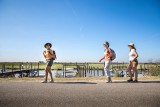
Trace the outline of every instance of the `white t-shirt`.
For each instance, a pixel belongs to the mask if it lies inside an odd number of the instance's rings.
[[[130,53],[129,54],[129,61],[132,61],[135,57],[135,53],[134,55],[135,49],[131,49]]]

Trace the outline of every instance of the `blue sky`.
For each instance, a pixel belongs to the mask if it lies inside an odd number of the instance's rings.
[[[97,62],[103,55],[104,48],[102,43],[105,41],[110,41],[110,47],[114,49],[117,55],[116,61],[120,62],[124,61],[127,62],[129,50],[127,46],[130,42],[134,42],[136,47],[139,54],[139,62],[160,61],[160,48],[159,50],[160,42],[160,1],[156,0],[0,0],[0,62],[17,62],[21,61],[25,62],[40,61],[44,61],[42,53],[44,49],[43,45],[47,42],[51,42],[53,45],[53,49],[56,50],[58,59],[57,58],[57,62]]]

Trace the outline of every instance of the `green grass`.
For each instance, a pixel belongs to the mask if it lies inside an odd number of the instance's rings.
[[[26,68],[32,68],[30,67],[37,69],[38,67],[38,63],[36,62],[34,62],[30,63],[32,62],[27,63],[23,62],[0,62],[0,68],[1,70],[4,63],[6,68],[7,69],[11,69],[13,65],[14,70],[15,69],[20,69],[20,64],[24,66],[24,70]],[[160,67],[160,63],[149,63],[143,64],[145,63],[140,63],[137,68],[140,69],[141,69],[141,66],[143,70],[144,68],[144,64],[145,66],[145,68],[153,68],[153,69],[157,67]],[[104,65],[104,63],[88,63],[88,67],[89,66],[96,69],[99,68],[99,69],[103,69]],[[52,67],[52,69],[57,69],[55,70],[59,69],[63,69],[63,63],[56,63],[56,61]],[[129,64],[127,63],[112,63],[111,66],[112,69],[112,66],[116,68],[120,66],[123,67],[121,66],[126,66]],[[39,63],[39,70],[40,69],[44,69],[45,67],[45,63]],[[76,66],[68,66],[66,67],[72,68],[76,68]],[[75,64],[77,63],[73,63],[71,64]],[[83,63],[79,63],[77,64],[81,64]],[[66,64],[68,64],[67,62]],[[83,64],[85,64],[84,62]]]
[[[20,69],[22,66],[19,65],[23,65],[24,70],[25,69],[27,69],[31,68],[31,65],[33,69],[38,69],[38,63],[32,62],[33,63],[29,63],[15,62],[7,62],[5,63],[0,63],[0,69],[2,69],[4,64],[5,64],[5,68],[8,69],[12,69],[12,67],[15,69]],[[62,69],[63,67],[63,65],[58,63],[55,63],[53,67],[52,65],[52,69]],[[45,65],[46,67],[45,63],[39,63],[39,69],[45,69]]]

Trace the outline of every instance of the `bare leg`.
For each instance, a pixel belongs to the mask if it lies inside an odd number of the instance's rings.
[[[47,81],[48,77],[48,71],[46,69],[45,74],[45,81]]]
[[[129,73],[130,79],[132,79],[132,73],[130,68]]]
[[[46,66],[45,71],[45,75],[44,79],[46,79],[41,83],[46,83],[48,78],[48,68]]]
[[[129,83],[132,79],[132,72],[131,71],[132,67],[132,63],[130,62],[128,67],[129,77],[130,75],[130,80],[128,80]]]
[[[138,80],[138,73],[137,68],[138,62],[134,62],[133,66],[133,70],[135,73],[135,80]]]
[[[52,82],[54,81],[52,76],[51,67],[48,67],[48,71],[50,75],[51,79],[51,83]]]
[[[135,80],[138,80],[138,73],[136,68],[134,66],[133,70],[135,73]]]
[[[111,82],[112,82],[112,81],[111,77],[108,77],[108,81]]]

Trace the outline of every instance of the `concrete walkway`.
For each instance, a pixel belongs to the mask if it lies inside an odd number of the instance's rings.
[[[32,81],[28,82],[10,81],[0,81],[0,107],[160,107],[160,81],[142,81],[138,83],[128,83],[124,81],[117,81],[112,83],[98,82],[65,82],[47,83],[43,83]]]

